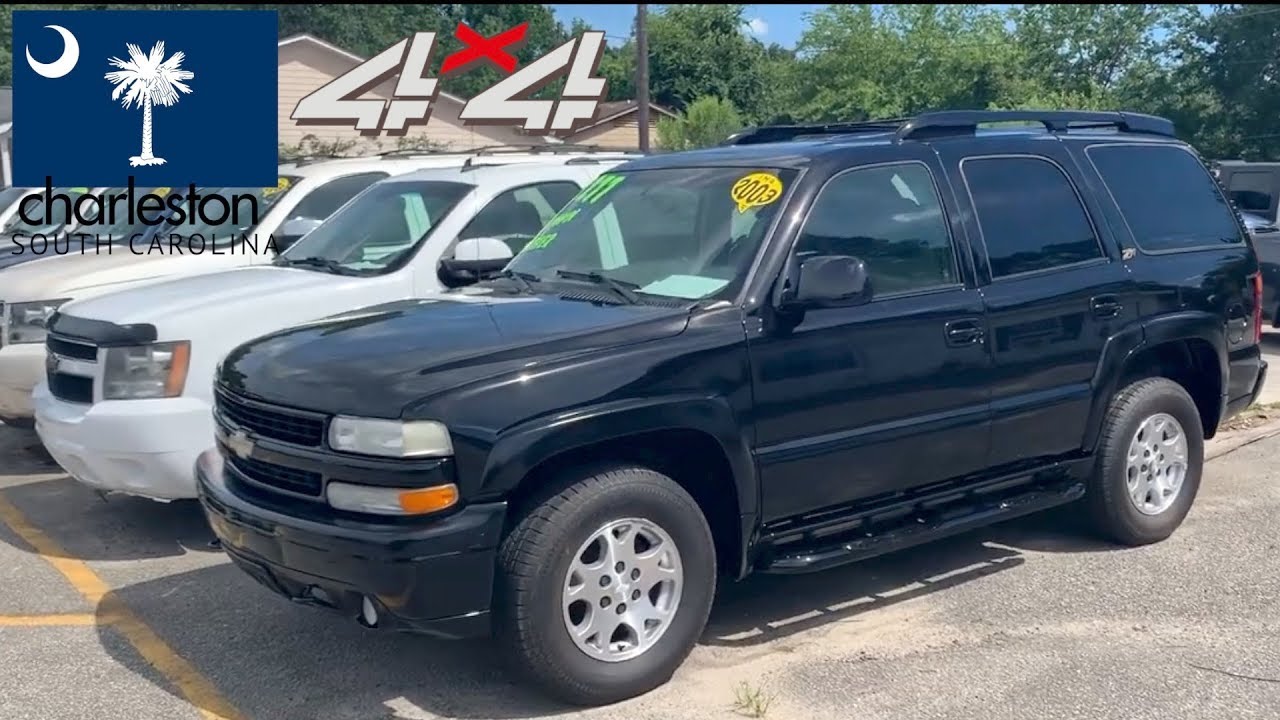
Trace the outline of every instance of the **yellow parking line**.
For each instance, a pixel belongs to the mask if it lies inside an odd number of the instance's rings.
[[[94,614],[82,613],[66,613],[64,614],[10,615],[0,615],[0,627],[43,627],[66,626],[91,626],[97,624],[97,619]]]
[[[209,680],[173,650],[148,626],[111,593],[109,586],[83,561],[71,558],[59,545],[28,521],[24,514],[0,494],[0,520],[67,579],[70,584],[85,597],[89,603],[99,608],[102,621],[111,625],[160,673],[176,686],[185,699],[196,707],[206,720],[241,720],[242,716],[217,690]]]

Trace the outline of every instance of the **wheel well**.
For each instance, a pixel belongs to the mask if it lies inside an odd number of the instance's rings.
[[[1199,338],[1166,342],[1145,349],[1127,361],[1119,388],[1146,377],[1165,377],[1181,385],[1195,402],[1201,418],[1206,438],[1212,438],[1216,433],[1219,418],[1222,388],[1219,363],[1216,352],[1210,343]]]
[[[668,429],[624,436],[564,451],[541,462],[525,476],[511,498],[515,516],[519,517],[571,469],[600,463],[641,465],[666,475],[683,487],[695,499],[707,520],[716,544],[717,566],[723,574],[737,574],[741,553],[740,504],[730,464],[722,446],[711,436],[698,430]]]

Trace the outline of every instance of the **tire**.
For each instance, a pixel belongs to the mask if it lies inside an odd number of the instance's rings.
[[[1091,522],[1100,534],[1122,545],[1140,546],[1165,540],[1180,526],[1192,506],[1199,487],[1204,459],[1204,434],[1199,412],[1193,400],[1182,386],[1166,378],[1156,377],[1136,381],[1122,389],[1112,399],[1100,434],[1097,469],[1090,480],[1085,498]],[[1176,420],[1185,439],[1185,469],[1176,492],[1160,493],[1169,500],[1157,501],[1157,490],[1146,495],[1146,511],[1140,510],[1131,487],[1142,487],[1142,465],[1135,466],[1136,485],[1130,486],[1129,454],[1140,428],[1147,432],[1138,442],[1138,464],[1146,461],[1145,444],[1158,441],[1152,431],[1163,415]],[[1159,477],[1160,463],[1145,466]],[[1157,460],[1176,455],[1172,452],[1167,456],[1157,452]]]
[[[716,562],[714,540],[706,519],[694,499],[672,479],[644,467],[623,467],[592,471],[584,470],[557,487],[561,489],[535,505],[518,521],[500,546],[494,604],[496,638],[511,651],[506,655],[547,694],[573,705],[605,705],[641,695],[667,682],[690,653],[706,625],[715,592]],[[611,662],[594,657],[569,634],[570,623],[575,620],[588,626],[598,609],[601,623],[610,624],[610,615],[640,588],[643,600],[635,601],[632,611],[647,610],[663,603],[644,604],[649,586],[643,575],[628,588],[634,568],[610,575],[610,586],[600,585],[608,571],[580,572],[582,591],[592,591],[598,585],[613,593],[607,607],[597,607],[605,599],[564,603],[572,566],[581,569],[580,558],[592,556],[588,544],[613,522],[632,520],[612,531],[654,535],[650,525],[666,533],[678,554],[682,572],[677,599],[661,633],[636,656]],[[670,591],[675,585],[658,584],[659,591]],[[651,569],[650,578],[663,572]]]

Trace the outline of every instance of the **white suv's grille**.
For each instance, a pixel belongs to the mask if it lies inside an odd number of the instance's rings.
[[[49,333],[46,341],[47,355],[47,380],[51,394],[64,401],[85,404],[92,404],[94,397],[94,382],[97,366],[98,348],[94,345]]]

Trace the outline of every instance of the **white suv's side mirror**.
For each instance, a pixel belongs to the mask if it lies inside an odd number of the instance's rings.
[[[456,287],[476,282],[486,276],[502,270],[514,256],[507,244],[495,238],[487,237],[462,239],[456,243],[452,258],[441,259],[440,263],[439,278],[447,287]]]
[[[492,237],[480,237],[460,240],[455,246],[453,259],[459,261],[485,261],[510,260],[513,256],[511,249],[505,242]]]
[[[287,220],[281,227],[276,246],[282,252],[318,226],[322,224],[323,220],[300,216]]]

